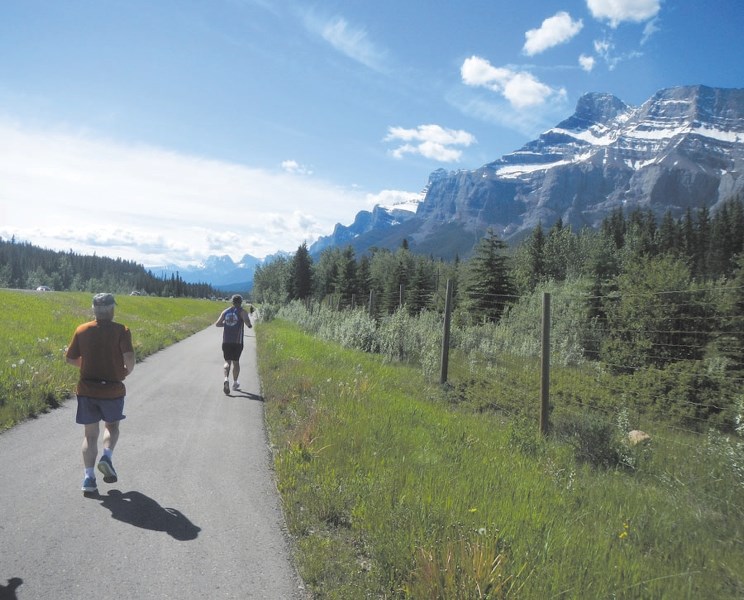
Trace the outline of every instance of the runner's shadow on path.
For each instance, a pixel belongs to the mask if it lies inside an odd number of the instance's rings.
[[[96,498],[104,507],[110,510],[113,518],[140,528],[156,531],[162,531],[179,541],[187,541],[196,539],[201,529],[193,523],[177,509],[163,507],[151,498],[137,491],[122,492],[114,489],[109,491],[107,496],[96,495],[91,497]]]
[[[239,390],[232,390],[229,396],[234,397],[239,397],[262,402],[264,401],[263,396],[255,394],[238,389]]]
[[[16,594],[15,590],[22,585],[23,581],[22,578],[14,577],[7,580],[7,586],[0,585],[0,600],[17,600],[18,596]]]

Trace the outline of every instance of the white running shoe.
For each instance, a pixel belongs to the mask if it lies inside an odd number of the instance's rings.
[[[233,384],[232,389],[234,390],[238,390],[240,387],[240,385],[238,381],[235,381]]]

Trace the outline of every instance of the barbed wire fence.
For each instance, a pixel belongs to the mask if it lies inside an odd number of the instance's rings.
[[[436,307],[425,325],[437,331],[411,334],[406,340],[407,322],[395,315],[379,315],[379,300],[373,292],[346,305],[331,295],[319,304],[304,303],[310,313],[323,307],[337,313],[365,313],[375,321],[376,333],[385,327],[385,320],[394,320],[396,358],[427,360],[430,367],[437,362],[439,382],[454,388],[453,397],[466,386],[478,386],[479,377],[499,381],[499,398],[481,399],[483,409],[492,408],[510,416],[527,416],[546,434],[554,419],[579,421],[590,416],[606,421],[625,420],[627,426],[674,438],[679,432],[700,436],[712,426],[725,433],[744,433],[744,349],[744,315],[738,314],[736,301],[722,300],[723,295],[743,297],[742,288],[721,287],[626,294],[616,292],[600,295],[555,284],[550,293],[523,295],[483,294],[474,300],[495,306],[502,318],[496,323],[468,323],[467,304],[460,295],[458,309],[452,314],[454,286],[450,280],[439,282],[429,294],[427,306]],[[467,373],[450,374],[450,352],[458,353],[468,365]],[[352,340],[360,332],[358,319],[344,340]],[[625,302],[631,313],[618,318],[616,307]],[[405,312],[405,291],[402,285],[399,294],[399,312]],[[370,342],[363,348],[384,352],[379,343]],[[343,328],[325,326],[325,331]],[[423,314],[410,316],[419,320]]]
[[[492,339],[473,349],[458,333],[444,332],[444,339],[452,337],[456,343],[443,345],[441,382],[460,383],[449,379],[445,355],[451,349],[479,354],[488,377],[499,378],[499,385],[515,399],[513,406],[539,423],[540,432],[547,433],[552,415],[576,421],[593,416],[605,421],[623,420],[627,427],[647,431],[672,443],[697,443],[693,441],[680,442],[679,432],[693,437],[707,434],[711,427],[723,433],[744,433],[743,361],[744,317],[736,311],[736,302],[721,302],[720,294],[742,294],[742,289],[729,287],[637,293],[634,298],[617,295],[595,296],[584,294],[542,294],[542,306],[537,306],[537,296],[521,297],[492,295],[479,300],[505,305],[502,322],[481,329],[492,333]],[[591,307],[613,305],[622,301],[638,305],[638,319],[623,323],[606,312],[591,313]],[[510,353],[520,357],[522,368],[532,370],[534,377],[516,380],[502,365]],[[577,378],[575,390],[566,382],[566,370],[599,382],[594,386],[580,385]],[[557,362],[563,372],[557,382],[551,367]],[[532,311],[532,326],[525,326],[525,312]],[[613,354],[606,349],[613,344],[617,347]],[[634,378],[641,381],[628,385]],[[598,389],[603,384],[610,388]]]

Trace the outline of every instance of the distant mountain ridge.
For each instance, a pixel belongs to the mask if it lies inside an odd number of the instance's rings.
[[[671,88],[659,91],[639,107],[631,107],[610,94],[589,93],[580,98],[573,115],[519,149],[477,169],[453,171],[439,170],[431,173],[424,198],[413,217],[394,225],[378,220],[379,227],[360,232],[349,241],[349,230],[337,226],[338,238],[324,240],[324,247],[350,244],[358,254],[373,246],[395,248],[406,238],[412,251],[444,258],[467,257],[488,228],[493,228],[506,241],[517,242],[540,224],[548,228],[559,219],[577,229],[584,226],[595,227],[616,208],[652,210],[659,218],[668,210],[676,217],[682,216],[687,208],[712,207],[744,192],[744,89],[719,89],[700,85]]]
[[[273,255],[262,260],[247,254],[236,264],[228,255],[210,256],[200,265],[181,267],[174,265],[147,267],[157,278],[168,278],[173,275],[178,274],[186,283],[207,283],[218,289],[228,292],[245,292],[251,289],[256,268],[268,260],[272,260],[278,255]]]
[[[351,226],[336,225],[333,232],[330,236],[320,238],[310,246],[309,250],[312,255],[317,256],[326,248],[344,246],[351,243],[361,235],[381,231],[386,231],[411,219],[415,216],[418,206],[424,199],[427,188],[426,188],[416,200],[403,201],[387,205],[376,205],[372,211],[360,211]]]
[[[597,226],[616,209],[649,209],[660,219],[668,210],[677,219],[688,209],[706,206],[714,210],[719,204],[744,193],[744,89],[723,89],[698,85],[661,89],[639,107],[630,106],[611,94],[587,93],[578,100],[574,114],[515,151],[474,170],[434,170],[419,198],[406,204],[381,206],[359,212],[351,225],[337,224],[330,236],[322,237],[308,248],[314,258],[327,248],[351,246],[359,256],[373,247],[395,249],[406,239],[411,251],[450,260],[457,256],[466,259],[489,227],[507,241],[515,244],[540,224],[547,229],[559,219],[576,229]],[[177,269],[186,282],[205,282],[227,290],[252,281],[256,266],[273,258],[260,260],[247,255],[236,265],[227,256],[212,257],[197,269]]]

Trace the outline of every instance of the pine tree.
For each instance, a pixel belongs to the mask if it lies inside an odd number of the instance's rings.
[[[477,245],[473,256],[467,264],[467,279],[464,290],[468,306],[474,319],[498,322],[507,305],[511,301],[514,290],[505,253],[506,245],[490,227],[485,236]]]
[[[341,251],[337,248],[328,248],[321,253],[313,268],[313,273],[314,293],[315,297],[322,301],[337,293],[337,285],[339,269],[339,265],[341,261]]]
[[[627,227],[622,208],[617,208],[611,213],[610,217],[604,219],[601,225],[601,232],[611,238],[618,249],[622,248]]]
[[[340,299],[340,304],[345,307],[350,307],[356,291],[357,285],[357,265],[354,251],[351,246],[347,246],[341,256],[338,272],[337,283],[337,289]]]
[[[310,297],[313,288],[312,273],[312,259],[307,248],[307,244],[304,241],[298,248],[292,260],[291,267],[291,275],[289,289],[289,295],[290,299],[295,299],[304,300]]]
[[[695,229],[696,227],[696,242],[694,248],[694,252],[691,257],[693,268],[693,272],[695,276],[705,278],[709,276],[709,260],[711,240],[710,235],[710,214],[707,206],[698,208]]]
[[[546,238],[540,223],[538,223],[527,243],[526,251],[527,253],[526,271],[524,274],[527,284],[527,291],[532,291],[537,284],[545,278],[545,248]]]
[[[407,304],[410,315],[417,315],[427,308],[431,303],[434,288],[434,284],[431,270],[432,260],[420,259],[416,261],[412,279],[407,294]]]
[[[661,225],[657,232],[657,241],[656,245],[660,253],[676,255],[679,250],[680,231],[671,212],[667,210],[663,217]]]
[[[358,299],[358,304],[361,303],[366,302],[372,289],[371,262],[370,257],[366,254],[361,257],[357,270],[357,283],[356,292]]]

